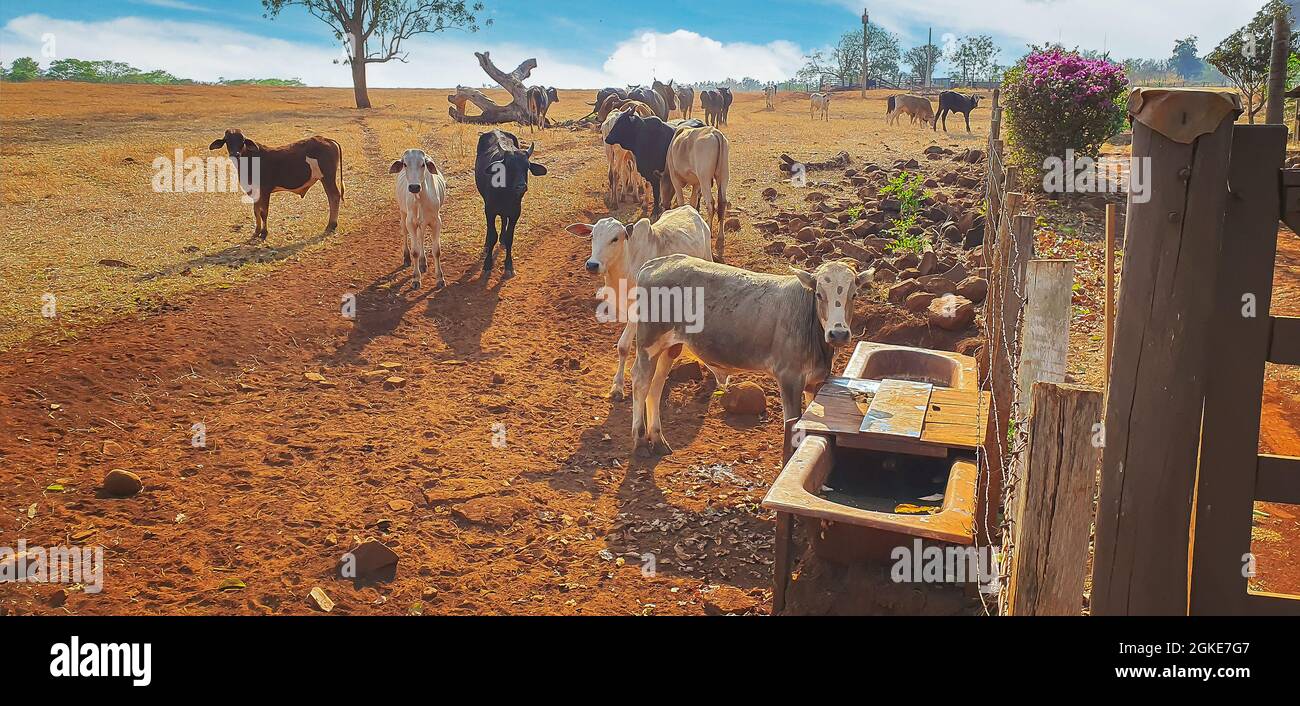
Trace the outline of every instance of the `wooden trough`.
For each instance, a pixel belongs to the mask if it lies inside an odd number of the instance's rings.
[[[776,559],[773,613],[783,610],[791,565],[792,517],[797,516],[816,521],[810,534],[817,555],[842,563],[889,559],[894,546],[911,546],[914,539],[949,545],[972,545],[974,540],[978,472],[974,450],[982,443],[989,405],[989,393],[979,391],[974,358],[949,352],[860,341],[842,376],[827,379],[792,430],[791,437],[800,441],[764,499],[763,506],[777,511]]]

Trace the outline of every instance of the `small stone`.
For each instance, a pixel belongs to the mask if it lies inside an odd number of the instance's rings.
[[[765,394],[761,386],[751,381],[745,381],[738,384],[730,385],[723,394],[721,398],[722,405],[728,413],[743,415],[757,415],[763,413],[766,408]]]
[[[973,303],[964,297],[953,294],[948,294],[934,299],[928,306],[928,319],[931,324],[947,330],[960,330],[965,328],[973,322],[975,317],[975,308]]]
[[[315,606],[320,610],[324,612],[331,612],[335,604],[329,597],[321,587],[317,586],[310,590],[309,597]]]
[[[414,503],[408,500],[402,499],[396,499],[390,501],[388,504],[389,508],[395,512],[404,512],[410,510],[414,507]]]
[[[988,280],[977,276],[972,276],[963,280],[956,288],[955,293],[962,297],[964,297],[974,303],[980,303],[986,298],[988,290]]]
[[[142,480],[136,474],[120,469],[113,469],[104,477],[103,490],[114,497],[130,497],[142,491]]]
[[[340,574],[345,578],[352,578],[361,577],[390,566],[395,566],[399,560],[398,555],[391,549],[377,540],[368,540],[355,547],[340,560]],[[353,576],[348,574],[350,570],[355,572]]]

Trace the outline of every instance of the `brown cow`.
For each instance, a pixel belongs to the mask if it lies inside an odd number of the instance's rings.
[[[625,98],[621,98],[616,95],[611,95],[606,97],[596,111],[598,122],[603,123],[610,113],[616,110],[621,110],[625,108],[630,108],[639,116],[648,117],[656,114],[652,107],[640,101]]]
[[[267,222],[270,194],[280,191],[290,191],[303,197],[317,181],[322,181],[329,202],[330,214],[325,234],[336,231],[339,205],[344,195],[342,170],[343,158],[341,146],[333,139],[315,136],[280,147],[265,147],[244,136],[239,129],[227,129],[223,137],[210,143],[209,149],[215,150],[225,146],[238,171],[241,186],[252,199],[255,222],[254,236],[265,240],[268,234]]]

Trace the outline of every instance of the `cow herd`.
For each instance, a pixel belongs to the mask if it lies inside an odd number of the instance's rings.
[[[694,88],[655,81],[649,86],[601,89],[592,105],[607,159],[610,206],[628,200],[650,206],[646,215],[626,224],[612,217],[567,226],[566,231],[592,241],[586,271],[604,278],[603,292],[625,325],[617,343],[618,365],[609,396],[622,400],[627,357],[635,350],[632,379],[634,452],[669,453],[658,410],[666,377],[682,348],[689,349],[723,385],[732,372],[747,371],[768,374],[779,384],[784,420],[799,415],[803,394],[829,376],[834,347],[850,343],[854,294],[873,278],[873,271],[858,273],[843,263],[828,261],[812,272],[794,269],[791,275],[762,274],[723,264],[731,144],[723,132],[734,97],[726,87],[699,91],[704,121],[693,118]],[[318,136],[273,149],[260,145],[236,130],[228,130],[209,149],[226,148],[252,198],[257,237],[266,239],[269,194],[287,190],[301,195],[322,180],[331,208],[327,233],[336,229],[339,201],[343,198],[342,149],[336,141]],[[545,176],[548,168],[534,160],[536,143],[524,147],[513,133],[494,128],[479,135],[473,171],[486,222],[482,269],[485,278],[492,271],[498,244],[504,253],[503,279],[515,275],[512,249],[530,176]],[[445,286],[439,242],[449,184],[436,162],[421,149],[408,149],[390,165],[398,206],[404,266],[412,267],[412,287],[419,289],[431,258],[437,288]],[[946,91],[940,95],[938,119],[927,98],[909,95],[890,96],[887,117],[892,125],[904,114],[933,127],[951,111],[968,117],[979,98]],[[530,127],[546,127],[548,108],[560,99],[554,88],[532,87],[526,92]],[[646,316],[646,297],[657,291],[677,293],[657,316]],[[810,95],[811,116],[828,121],[832,93]],[[689,292],[706,293],[692,306]],[[690,204],[684,203],[687,186],[693,192]]]

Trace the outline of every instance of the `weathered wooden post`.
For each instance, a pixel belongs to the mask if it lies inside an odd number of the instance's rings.
[[[1268,93],[1265,122],[1271,124],[1284,124],[1284,113],[1287,67],[1290,51],[1290,23],[1285,14],[1276,14],[1273,23],[1273,38],[1270,62],[1270,71],[1267,86]]]
[[[1018,399],[1021,415],[1028,414],[1031,390],[1036,382],[1065,383],[1070,326],[1074,260],[1029,260],[1025,288],[1025,307],[1018,375]]]
[[[1101,450],[1092,443],[1094,426],[1101,418],[1102,398],[1099,392],[1076,386],[1040,382],[1033,385],[1028,449],[1013,507],[1007,509],[1013,518],[1013,550],[1006,613],[1012,615],[1078,615],[1082,612],[1084,579],[1088,556],[1094,481]]]
[[[1104,282],[1105,288],[1104,321],[1104,357],[1103,390],[1108,389],[1111,359],[1114,339],[1115,299],[1115,252],[1118,223],[1118,204],[1107,204],[1105,215],[1105,269]]]
[[[1136,164],[1149,174],[1149,200],[1142,202],[1129,194],[1122,282],[1106,409],[1103,462],[1095,541],[1092,612],[1098,615],[1137,614],[1186,614],[1188,594],[1188,547],[1215,286],[1211,278],[1220,254],[1233,123],[1241,108],[1237,95],[1197,90],[1135,89],[1129,97],[1129,114],[1134,118],[1132,152]]]
[[[869,64],[868,60],[869,32],[869,15],[865,7],[862,15],[863,35],[863,43],[862,48],[863,52],[862,63],[862,83],[861,98],[865,99],[867,95],[869,73],[868,68]]]

